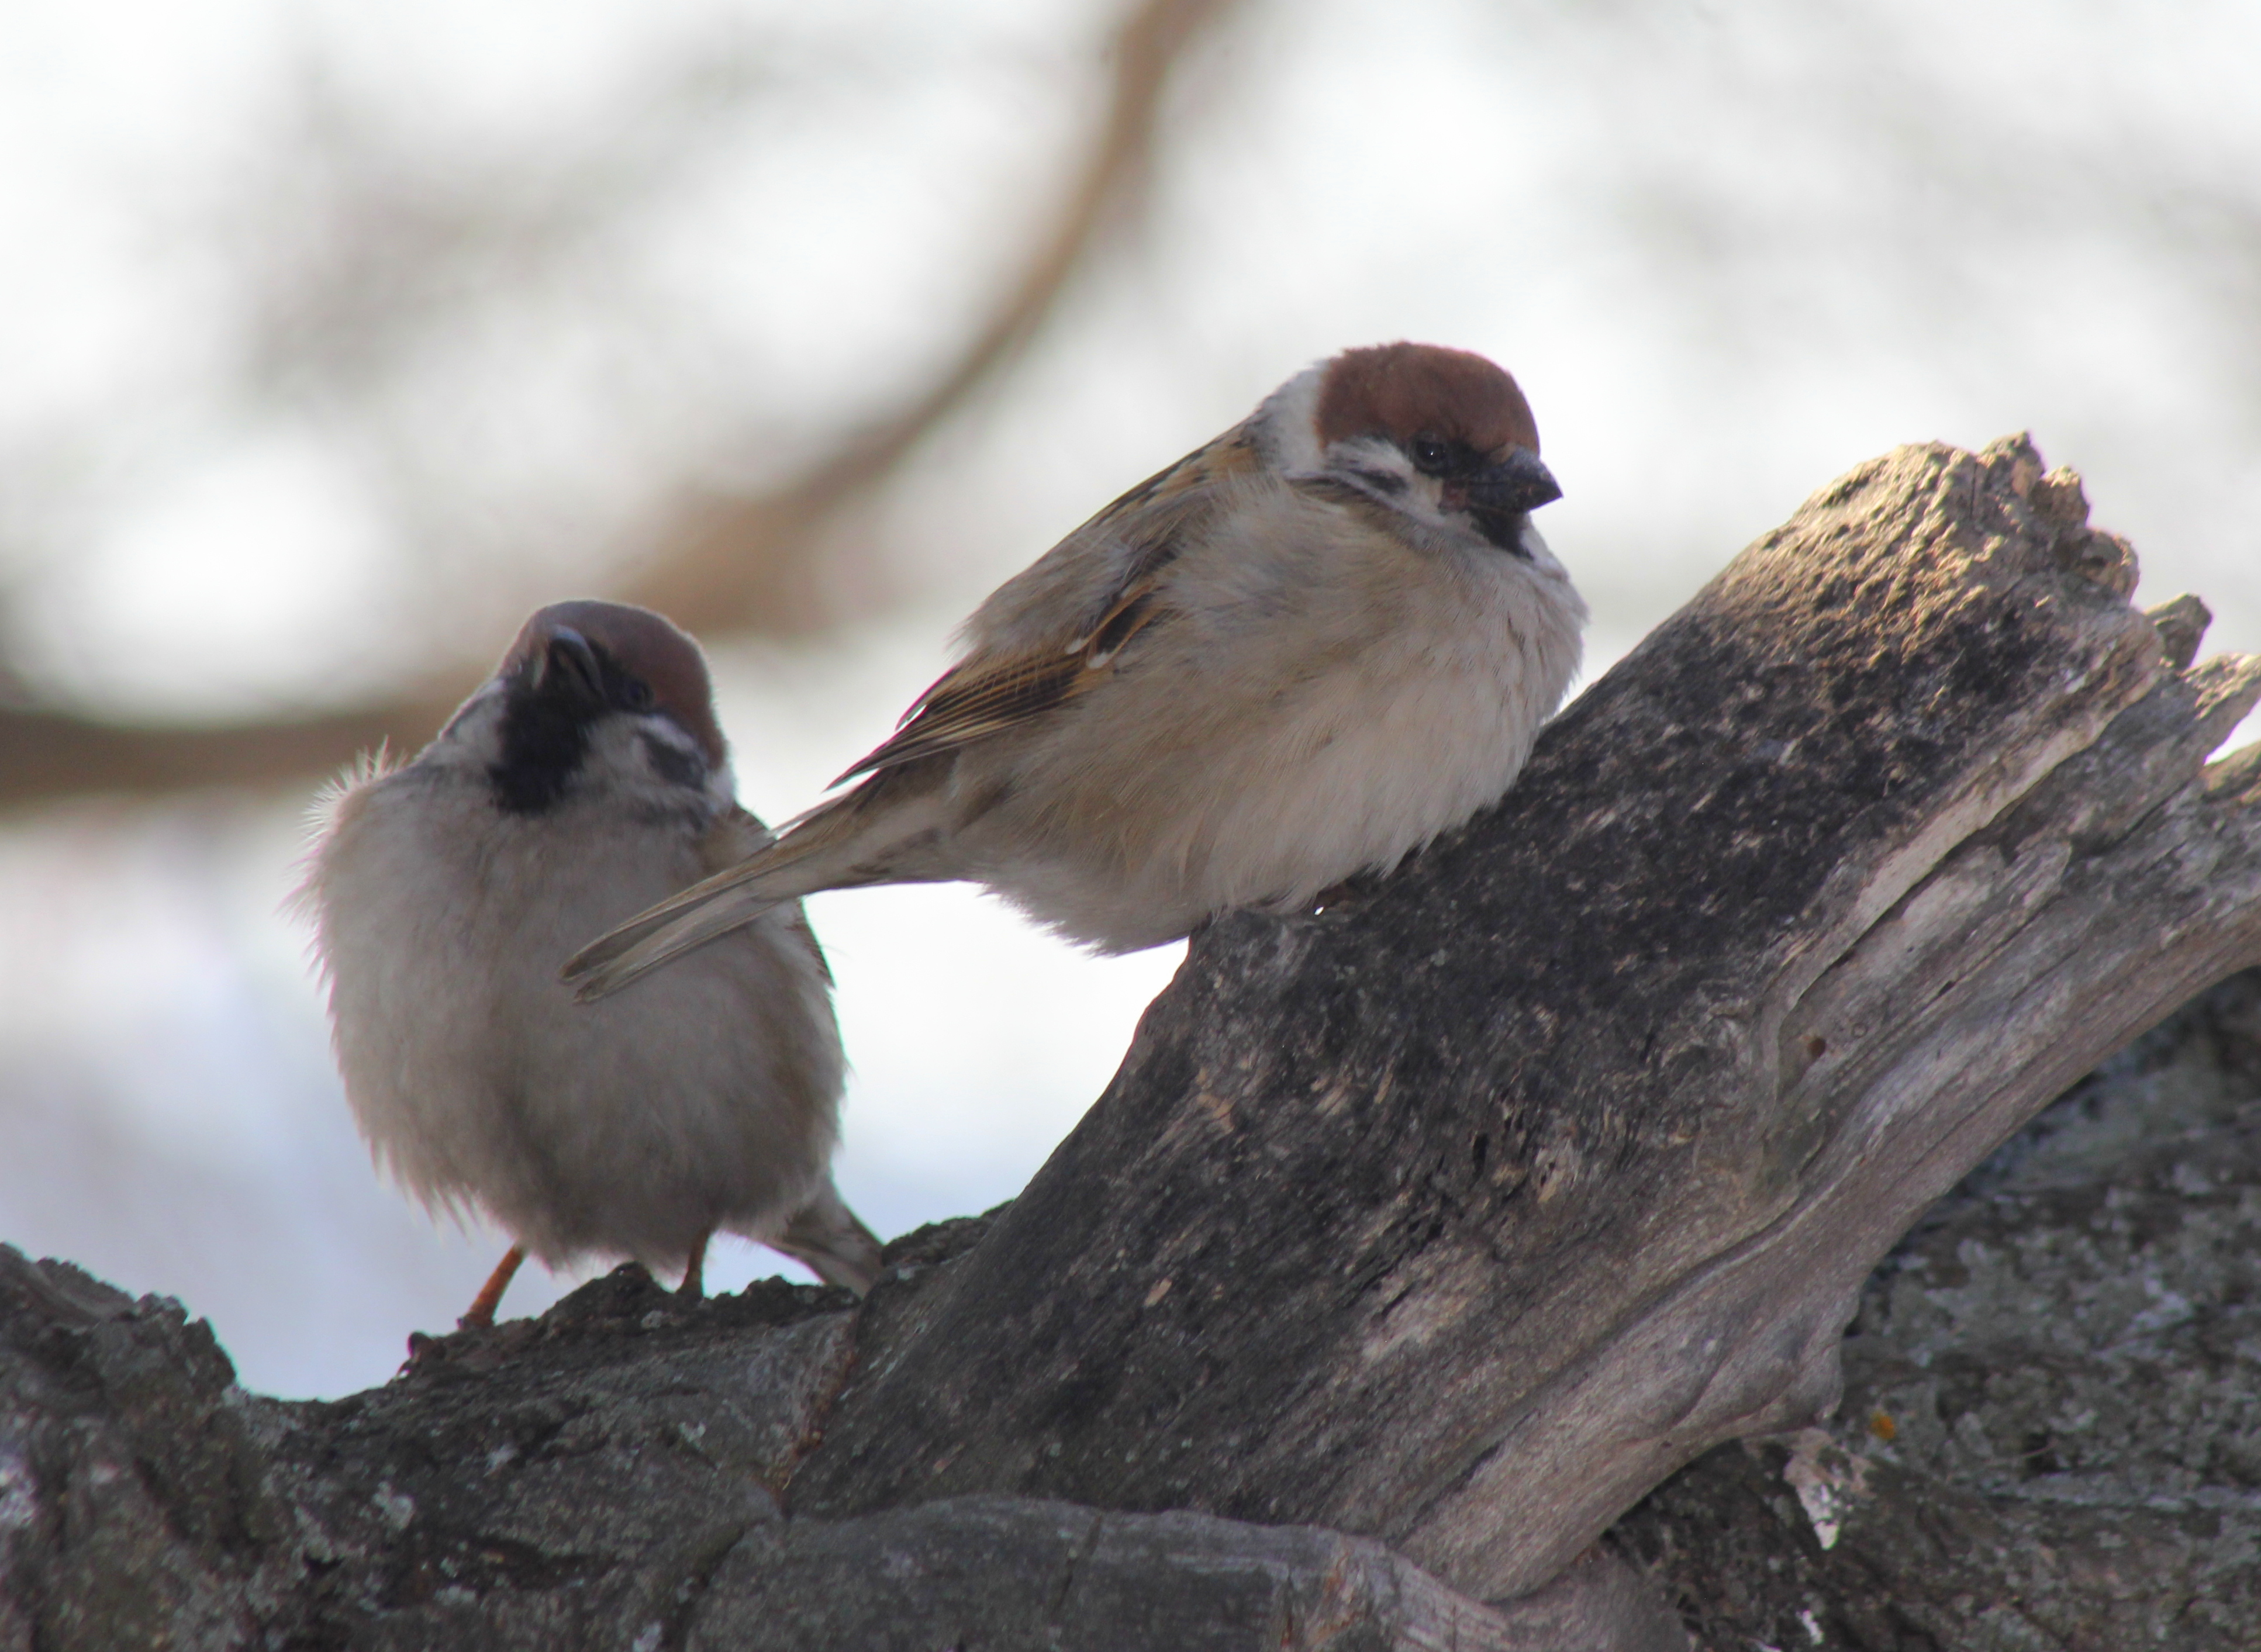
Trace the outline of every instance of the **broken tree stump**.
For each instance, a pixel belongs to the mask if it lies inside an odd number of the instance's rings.
[[[2133,554],[2089,526],[2078,481],[2013,439],[1977,453],[1906,447],[1850,473],[1748,551],[1556,720],[1505,803],[1388,877],[1308,918],[1231,915],[1197,937],[1105,1095],[980,1244],[897,1315],[878,1298],[861,1328],[858,1367],[791,1491],[795,1509],[834,1517],[980,1491],[1330,1527],[1382,1539],[1468,1594],[1506,1598],[1540,1585],[1651,1486],[1716,1442],[1804,1424],[1839,1394],[1838,1344],[1863,1278],[1925,1207],[2078,1076],[2208,983],[2261,957],[2261,761],[2203,762],[2261,693],[2261,664],[2222,658],[2187,671],[2197,622],[2188,605],[2151,620],[2131,606]]]

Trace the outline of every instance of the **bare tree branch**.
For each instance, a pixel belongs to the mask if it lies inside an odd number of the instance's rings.
[[[865,494],[991,375],[1015,360],[1041,326],[1109,225],[1139,190],[1152,154],[1156,112],[1171,71],[1193,39],[1237,0],[1142,0],[1115,38],[1112,97],[1091,154],[1016,284],[956,361],[930,387],[889,417],[869,426],[801,476],[760,494],[700,492],[683,499],[657,557],[628,587],[629,597],[698,627],[806,632],[831,620],[807,552],[814,533],[849,501]]]
[[[435,730],[461,695],[444,690],[405,697],[384,705],[295,720],[230,726],[163,727],[117,724],[39,708],[0,708],[0,804],[21,805],[94,793],[162,794],[213,787],[266,784],[319,774],[385,741],[419,745]]]
[[[790,480],[759,494],[693,491],[682,499],[658,535],[659,548],[622,592],[706,634],[739,629],[803,632],[828,621],[808,564],[815,533],[843,506],[879,484],[928,433],[1027,347],[1145,176],[1154,146],[1157,111],[1172,72],[1193,42],[1237,0],[1138,0],[1114,38],[1112,90],[1090,154],[993,313],[932,383]],[[276,783],[320,771],[383,740],[420,745],[470,683],[459,665],[381,703],[305,719],[257,721],[204,727],[118,725],[49,706],[0,704],[0,808],[94,792],[160,794],[205,786]]]

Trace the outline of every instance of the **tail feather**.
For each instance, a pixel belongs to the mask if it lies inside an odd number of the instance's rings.
[[[846,1286],[860,1297],[868,1293],[881,1272],[881,1245],[873,1234],[853,1214],[829,1179],[808,1205],[797,1212],[772,1246],[803,1262],[828,1284]]]
[[[694,886],[702,892],[699,902],[668,912],[657,910],[603,937],[569,961],[563,973],[566,981],[574,985],[576,1000],[585,1003],[604,998],[682,955],[749,924],[795,895],[749,888],[747,880],[733,878],[725,887]]]
[[[811,817],[797,828],[749,858],[660,902],[596,940],[569,959],[561,972],[582,1003],[603,998],[681,955],[753,921],[777,905],[833,885],[858,847],[853,833],[843,832],[846,819]]]

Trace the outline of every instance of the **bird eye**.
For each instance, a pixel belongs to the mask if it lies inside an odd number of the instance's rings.
[[[626,680],[621,686],[619,695],[620,701],[624,709],[633,712],[642,712],[649,709],[653,702],[653,696],[650,688],[641,681],[631,678]]]
[[[1410,445],[1410,456],[1416,468],[1425,474],[1441,476],[1451,467],[1452,454],[1448,444],[1439,439],[1428,436],[1417,436]]]

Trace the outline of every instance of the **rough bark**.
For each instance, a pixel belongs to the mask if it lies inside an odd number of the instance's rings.
[[[1665,1484],[1620,1523],[1614,1535],[1669,1583],[1705,1648],[1829,1646],[1864,1652],[2042,1648],[2097,1652],[2141,1647],[2218,1652],[2252,1647],[2261,1621],[2261,973],[2246,973],[2208,994],[2083,1081],[1932,1212],[1868,1283],[1845,1349],[1846,1400],[1827,1432],[1720,1448]]]
[[[111,1652],[142,1648],[525,1648],[527,1652],[714,1648],[769,1652],[1058,1647],[1247,1652],[1320,1647],[1417,1652],[1677,1652],[1677,1626],[1651,1587],[1609,1553],[1591,1555],[1550,1591],[1501,1612],[1461,1596],[1377,1543],[1313,1528],[1250,1526],[1187,1513],[1129,1516],[1058,1501],[977,1495],[843,1520],[784,1518],[779,1497],[851,1357],[855,1317],[844,1293],[769,1283],[715,1304],[687,1305],[633,1267],[584,1288],[541,1319],[425,1344],[413,1370],[385,1388],[330,1405],[245,1396],[206,1327],[159,1298],[136,1302],[68,1266],[0,1248],[0,1649]],[[899,1294],[920,1290],[916,1245],[896,1251]]]
[[[2191,663],[2204,612],[2191,601],[2139,614],[2126,547],[2086,528],[2078,483],[2013,440],[1977,454],[1907,448],[1853,473],[1750,550],[1558,721],[1507,802],[1407,866],[1301,918],[1231,917],[1198,936],[1104,1097],[1012,1207],[899,1244],[868,1303],[773,1284],[691,1312],[629,1274],[592,1285],[542,1319],[431,1344],[401,1382],[329,1406],[242,1397],[208,1334],[163,1303],[133,1304],[58,1263],[0,1267],[0,1648],[120,1645],[1301,1645],[1667,1648],[1677,1631],[1599,1534],[1660,1481],[1719,1441],[1812,1427],[1838,1398],[1844,1329],[1876,1263],[1931,1204],[2073,1079],[2204,984],[2261,959],[2261,747],[2206,767],[2207,754],[2261,692],[2255,662]],[[1704,1624],[1735,1557],[1652,1513],[1621,1534]],[[1870,1365],[1854,1342],[1863,1405],[1922,1408],[1925,1377]],[[1790,1463],[1831,1496],[1847,1444],[1807,1432]]]
[[[2126,601],[2135,571],[2124,545],[2088,529],[2078,482],[2012,440],[1976,455],[1942,447],[1902,449],[1841,479],[1745,554],[1555,723],[1506,803],[1387,880],[1307,918],[1230,917],[1197,939],[1105,1096],[944,1288],[867,1317],[859,1367],[794,1488],[796,1506],[836,1516],[979,1491],[1325,1526],[1377,1537],[1477,1597],[1509,1597],[1542,1584],[1652,1485],[1719,1441],[1799,1427],[1835,1403],[1841,1337],[1863,1277],[1927,1206],[2082,1072],[2207,983],[2261,957],[2261,763],[2201,764],[2261,690],[2253,661],[2175,671],[2155,627]]]

